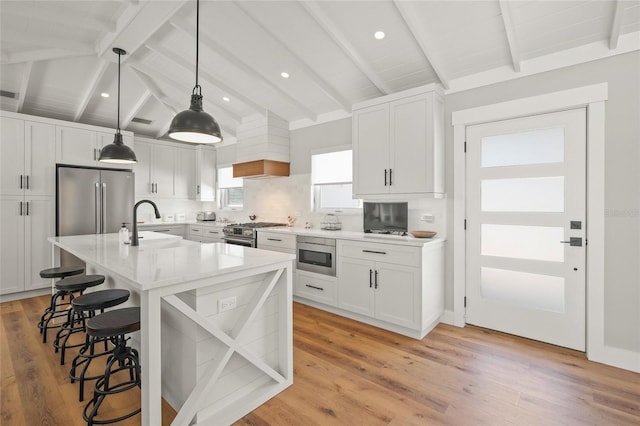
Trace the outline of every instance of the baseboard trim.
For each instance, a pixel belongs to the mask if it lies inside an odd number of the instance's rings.
[[[587,358],[592,361],[619,368],[635,372],[640,373],[640,353],[629,350],[607,346],[603,346],[596,352],[587,353]]]
[[[444,310],[443,314],[440,319],[440,322],[443,323],[454,326],[456,326],[454,319],[454,312],[451,310]]]

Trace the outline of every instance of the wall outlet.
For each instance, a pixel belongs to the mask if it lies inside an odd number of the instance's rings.
[[[423,221],[431,223],[435,222],[434,221],[434,215],[429,213],[425,214],[422,214],[420,220]]]
[[[223,312],[236,308],[237,304],[236,296],[232,296],[224,299],[219,299],[218,302],[218,312]]]

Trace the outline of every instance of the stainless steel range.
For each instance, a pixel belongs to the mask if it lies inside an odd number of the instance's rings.
[[[224,227],[223,230],[225,243],[239,245],[249,247],[256,247],[257,239],[257,228],[280,227],[284,227],[288,224],[279,223],[259,222],[249,223],[230,225]]]

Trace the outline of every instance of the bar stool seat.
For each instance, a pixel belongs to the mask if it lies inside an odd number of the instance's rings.
[[[112,290],[104,290],[82,295],[75,297],[71,300],[71,309],[67,310],[67,319],[60,329],[57,333],[53,345],[56,352],[61,351],[60,364],[64,366],[65,360],[66,349],[85,346],[86,342],[72,344],[68,339],[74,334],[85,331],[85,319],[95,316],[95,311],[99,310],[104,313],[104,309],[118,305],[126,301],[129,297],[129,291],[125,290],[114,289]],[[66,278],[58,282],[56,286],[58,289],[71,292],[85,289],[100,284],[104,281],[104,277],[97,275],[92,275],[84,277],[76,277]]]
[[[73,313],[71,319],[67,321],[70,330],[68,336],[73,333],[82,331],[86,331],[86,320],[94,317],[97,310],[104,314],[104,309],[119,305],[125,302],[129,299],[130,293],[128,290],[120,289],[109,289],[107,290],[101,290],[76,297],[72,302]],[[84,387],[86,382],[100,378],[103,375],[86,376],[87,371],[93,360],[93,359],[111,354],[112,351],[108,348],[109,338],[97,338],[86,333],[83,345],[68,345],[66,341],[62,342],[62,349],[72,347],[82,346],[78,353],[73,360],[69,375],[72,384],[77,380],[79,384],[79,401],[84,401]],[[95,345],[100,342],[104,342],[104,351],[95,353]]]
[[[70,306],[70,300],[72,296],[67,293],[63,293],[56,291],[52,296],[50,300],[50,305],[45,310],[38,324],[38,328],[43,336],[43,343],[47,342],[47,333],[49,329],[56,329],[61,327],[61,325],[50,325],[51,321],[56,318],[67,316],[66,308]],[[76,266],[62,266],[45,269],[39,272],[42,278],[49,279],[64,278],[81,274],[85,271],[84,267]],[[66,295],[70,297],[69,302],[64,301]]]
[[[92,399],[84,408],[83,417],[89,426],[96,424],[108,424],[118,422],[140,413],[141,407],[115,418],[101,419],[95,418],[102,403],[107,396],[127,391],[141,386],[140,376],[141,372],[138,353],[135,349],[127,346],[125,334],[140,330],[140,307],[132,307],[113,310],[96,316],[87,321],[87,335],[97,338],[110,338],[116,346],[107,360],[104,376],[100,377],[95,384],[94,395]],[[113,376],[120,371],[128,371],[128,380],[116,380]]]

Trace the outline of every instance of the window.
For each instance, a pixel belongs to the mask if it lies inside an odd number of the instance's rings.
[[[243,178],[234,178],[232,166],[226,167],[218,167],[218,187],[220,204],[220,208],[237,209],[242,209],[243,205]]]
[[[361,208],[362,204],[361,199],[352,199],[352,150],[349,149],[335,151],[315,154],[312,155],[312,168],[311,179],[313,194],[313,204],[314,210],[332,210],[355,209]]]

